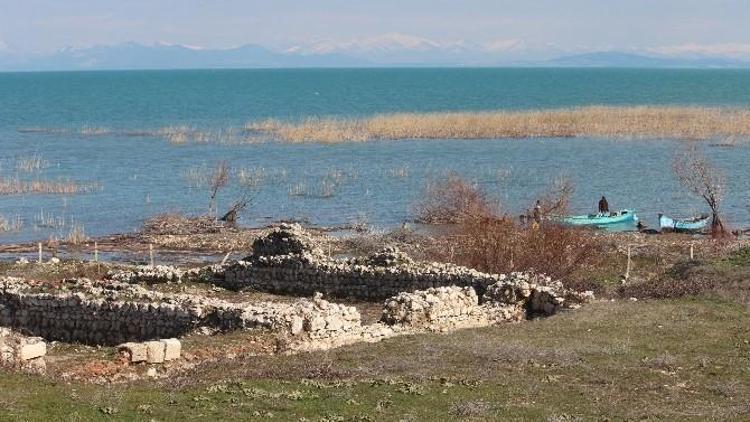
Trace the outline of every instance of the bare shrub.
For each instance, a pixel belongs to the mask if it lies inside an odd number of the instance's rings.
[[[675,155],[673,163],[673,170],[682,185],[695,195],[703,199],[712,211],[712,233],[721,235],[727,232],[720,215],[720,207],[725,195],[727,180],[725,175],[719,168],[712,164],[704,154],[696,146],[691,145]]]
[[[252,203],[252,197],[245,193],[239,200],[235,201],[229,209],[219,220],[226,223],[230,226],[235,226],[240,214]]]
[[[575,190],[575,187],[570,178],[566,176],[558,176],[550,185],[545,193],[541,197],[539,201],[541,205],[541,211],[543,216],[550,215],[561,215],[567,213],[570,200]]]
[[[453,172],[443,181],[429,183],[421,200],[415,207],[415,213],[419,222],[431,224],[451,224],[460,223],[472,219],[491,216],[496,214],[498,210],[490,203],[485,193]]]
[[[424,198],[417,208],[420,221],[432,223],[456,223],[454,229],[438,238],[429,251],[431,258],[451,262],[491,273],[503,273],[532,270],[545,273],[555,278],[564,279],[583,266],[595,264],[600,258],[598,240],[589,230],[564,227],[542,219],[536,224],[528,225],[504,215],[500,215],[498,209],[491,206],[484,193],[476,187],[465,182],[455,175],[451,175],[446,181],[428,187]],[[558,178],[539,201],[543,214],[560,213],[565,211],[574,187],[567,178]]]
[[[209,214],[215,215],[216,210],[216,198],[219,191],[227,185],[229,181],[230,169],[229,165],[227,161],[220,161],[213,171],[210,181],[210,193]]]
[[[581,267],[594,264],[600,259],[598,241],[588,230],[569,228],[547,223],[536,226],[528,226],[522,225],[507,217],[499,218],[477,218],[466,222],[459,227],[458,233],[450,235],[443,239],[444,246],[437,249],[442,259],[490,273],[503,273],[532,270],[544,273],[554,278],[565,279]]]

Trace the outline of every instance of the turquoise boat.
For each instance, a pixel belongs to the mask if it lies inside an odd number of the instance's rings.
[[[705,214],[697,217],[681,219],[669,217],[659,213],[659,224],[662,231],[670,231],[686,233],[695,233],[704,231],[708,225],[710,217],[710,215]]]
[[[595,214],[575,216],[562,216],[557,219],[561,223],[572,226],[609,227],[607,226],[618,225],[632,224],[637,222],[638,218],[635,211],[633,210],[624,209],[606,214]]]

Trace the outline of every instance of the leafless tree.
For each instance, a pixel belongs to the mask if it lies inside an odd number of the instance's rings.
[[[725,174],[708,159],[694,144],[676,153],[673,162],[673,170],[681,184],[693,194],[703,199],[711,209],[712,217],[712,223],[711,227],[714,234],[725,234],[726,230],[720,215],[720,207],[725,195],[727,181]]]
[[[216,209],[216,199],[218,192],[228,184],[230,171],[229,164],[225,160],[218,163],[211,176],[210,191],[211,191],[209,207],[209,214],[215,215]]]
[[[240,213],[241,213],[252,203],[253,197],[249,193],[245,192],[241,198],[234,202],[227,212],[219,219],[231,226],[235,226]]]
[[[415,213],[419,222],[430,224],[455,224],[476,218],[495,216],[499,215],[498,207],[489,200],[484,192],[475,185],[464,180],[457,174],[451,172],[446,179],[428,183],[422,198],[415,206]]]
[[[567,176],[561,175],[554,180],[539,200],[541,205],[541,209],[542,215],[560,215],[567,212],[570,201],[575,189],[573,182]]]

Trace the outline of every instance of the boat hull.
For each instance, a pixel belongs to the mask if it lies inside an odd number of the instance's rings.
[[[621,210],[607,215],[597,214],[577,216],[564,216],[557,219],[563,224],[573,226],[606,227],[616,225],[634,224],[639,220],[634,210]]]
[[[665,231],[684,232],[700,232],[705,230],[708,225],[710,217],[708,216],[704,216],[699,218],[687,219],[677,219],[662,215],[659,215],[659,222],[661,230]]]

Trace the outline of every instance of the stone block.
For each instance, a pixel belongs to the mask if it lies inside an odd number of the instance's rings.
[[[19,360],[26,361],[34,359],[45,356],[47,351],[46,343],[43,341],[37,339],[33,339],[27,343],[20,346],[18,353]]]
[[[181,354],[181,343],[178,339],[172,338],[170,339],[166,339],[160,340],[164,345],[164,360],[169,361],[174,360],[180,358]]]
[[[148,351],[147,346],[143,343],[135,343],[131,342],[129,343],[125,343],[119,346],[118,345],[118,350],[125,351],[129,356],[130,362],[133,363],[145,362],[148,358]]]
[[[160,341],[149,341],[144,343],[147,349],[147,363],[152,364],[163,363],[165,359],[165,344]]]

